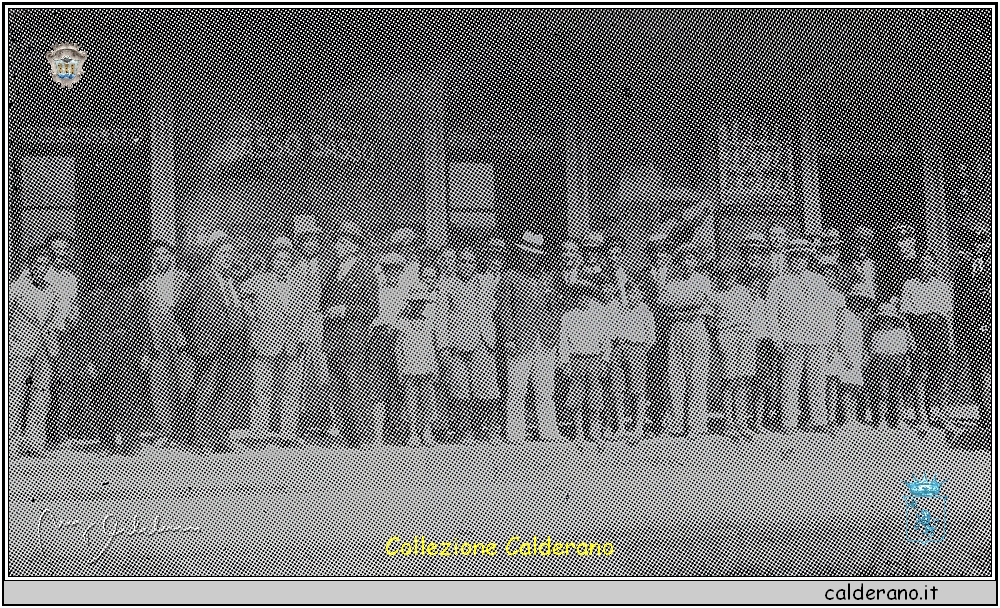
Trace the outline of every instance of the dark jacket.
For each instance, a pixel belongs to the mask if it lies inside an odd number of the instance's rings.
[[[338,265],[332,265],[324,281],[320,298],[320,310],[324,313],[323,330],[323,351],[328,352],[354,352],[363,350],[367,342],[369,327],[377,315],[378,309],[378,281],[375,269],[363,259],[359,259],[342,279],[338,279]],[[330,308],[343,305],[347,308],[343,317],[329,315]]]
[[[202,359],[223,354],[238,352],[246,348],[246,330],[244,314],[239,302],[234,305],[223,289],[217,277],[207,266],[192,276],[185,282],[175,306],[175,317],[184,335],[189,349],[193,356]]]

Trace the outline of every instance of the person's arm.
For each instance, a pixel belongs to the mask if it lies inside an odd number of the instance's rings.
[[[508,273],[503,273],[498,280],[495,292],[496,306],[495,316],[497,325],[498,339],[505,344],[509,343],[510,339],[510,333],[509,329],[510,323],[511,297],[512,290],[508,284],[509,282]]]
[[[479,307],[477,312],[480,323],[482,327],[482,338],[485,344],[490,351],[495,351],[497,343],[497,332],[492,312],[493,306],[491,302],[492,297],[487,291],[482,284],[481,275],[477,275],[480,277],[479,282],[479,296],[476,301]]]
[[[439,351],[447,351],[451,346],[451,327],[453,319],[454,291],[450,289],[444,288],[440,290],[440,297],[438,302],[435,307],[435,317],[436,349]]]
[[[649,352],[658,339],[655,319],[651,311],[647,307],[642,315],[643,323],[645,327],[644,334],[646,338],[646,351]]]
[[[355,306],[354,315],[359,321],[361,327],[368,328],[378,315],[378,277],[375,271],[369,268],[359,268],[363,274],[364,279],[360,285],[360,292],[355,300]],[[361,264],[360,260],[356,263]]]
[[[944,315],[947,325],[949,356],[949,360],[952,360],[956,352],[956,346],[954,326],[954,297],[952,287],[946,283],[944,285]]]
[[[780,311],[782,299],[781,294],[781,277],[776,277],[769,282],[767,290],[765,300],[764,320],[766,336],[771,339],[776,346],[780,348],[782,344],[780,337]]]
[[[559,362],[562,367],[565,367],[569,361],[569,346],[568,319],[569,313],[565,313],[562,317],[559,324],[558,357]]]

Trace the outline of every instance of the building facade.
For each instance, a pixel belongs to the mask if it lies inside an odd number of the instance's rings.
[[[336,21],[306,41],[290,42],[269,31],[288,14],[223,14],[210,33],[165,12],[137,11],[121,22],[145,27],[140,50],[159,60],[156,70],[137,72],[122,45],[130,26],[106,24],[90,11],[73,11],[71,19],[41,11],[18,13],[33,32],[55,30],[52,40],[35,35],[13,40],[9,154],[11,252],[20,253],[56,229],[76,235],[86,273],[99,272],[101,258],[112,246],[143,253],[150,238],[162,238],[188,250],[208,230],[222,227],[234,235],[249,265],[257,264],[268,238],[289,232],[294,214],[313,213],[328,231],[347,218],[361,223],[374,244],[398,226],[413,226],[431,249],[534,229],[555,242],[600,228],[633,248],[639,265],[643,243],[658,223],[694,204],[711,210],[694,237],[722,256],[745,231],[764,231],[775,221],[803,235],[866,223],[884,235],[898,221],[916,226],[920,242],[947,259],[973,224],[991,222],[992,162],[990,42],[990,11],[885,11],[878,14],[884,29],[872,32],[869,13],[816,11],[780,16],[761,11],[684,11],[647,23],[642,12],[620,12],[619,23],[591,13],[521,15],[506,31],[435,40],[429,23],[472,23],[476,13],[397,12],[369,34],[375,49],[343,43],[346,17],[321,13]],[[43,51],[72,32],[90,54],[83,80],[64,91],[49,80]],[[384,33],[405,25],[414,46],[385,44]],[[238,42],[233,36],[253,18],[260,37]],[[320,13],[306,11],[301,27]],[[607,39],[587,41],[596,31]]]

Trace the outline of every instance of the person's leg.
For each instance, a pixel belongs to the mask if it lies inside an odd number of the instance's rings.
[[[747,426],[747,412],[749,405],[749,378],[745,377],[737,377],[734,381],[732,399],[732,419],[734,422],[736,433],[742,436],[746,435],[748,431]]]
[[[497,380],[497,365],[495,355],[481,344],[476,350],[469,354],[469,390],[473,405],[471,427],[479,439],[489,440],[493,433],[496,405],[500,398],[500,392]]]
[[[521,443],[525,441],[526,428],[525,411],[526,405],[527,389],[534,365],[534,350],[520,350],[508,354],[508,362],[506,412],[506,436],[508,441],[514,443]]]
[[[605,439],[603,431],[602,416],[604,401],[604,388],[602,380],[602,361],[596,357],[586,359],[585,380],[587,397],[585,406],[588,412],[590,434],[594,441],[603,444]]]
[[[587,430],[585,426],[588,417],[586,412],[587,400],[585,379],[582,372],[580,361],[574,358],[570,360],[565,368],[567,386],[566,393],[566,408],[574,423],[573,435],[574,441],[578,446],[582,446],[585,441]]]
[[[25,446],[31,453],[40,454],[44,451],[46,440],[46,421],[51,402],[51,388],[53,380],[53,371],[52,362],[47,353],[41,352],[34,358],[31,373],[32,381],[28,401],[28,409],[25,419]]]
[[[787,432],[798,429],[800,389],[803,377],[806,353],[806,346],[798,344],[787,344],[782,357],[782,372],[781,391],[782,395],[781,416],[783,430]]]
[[[622,396],[624,405],[623,410],[625,418],[631,418],[632,423],[630,429],[620,428],[633,440],[641,438],[644,434],[647,421],[648,411],[647,389],[648,385],[646,376],[647,370],[646,351],[642,345],[627,343],[621,351],[620,369],[623,392]]]
[[[216,357],[204,357],[198,359],[196,363],[194,394],[194,417],[195,445],[200,453],[207,453],[214,449],[213,440],[214,435],[212,410],[215,406],[218,368]]]
[[[422,432],[421,439],[423,444],[429,447],[436,444],[432,431],[435,423],[435,417],[437,413],[437,396],[436,387],[433,375],[419,376],[420,400],[420,405],[423,409],[422,416]]]
[[[670,333],[668,341],[668,351],[666,361],[667,396],[664,414],[664,431],[670,435],[680,435],[685,432],[684,407],[687,388],[688,373],[686,367],[686,341],[679,325],[675,323],[670,326]]]
[[[7,431],[8,445],[8,457],[15,457],[19,452],[24,435],[24,428],[23,423],[28,407],[29,390],[30,386],[29,381],[32,365],[32,360],[24,357],[11,356],[7,361],[8,416]]]
[[[830,422],[828,416],[826,387],[827,347],[819,345],[808,345],[805,351],[804,371],[806,387],[806,401],[808,405],[810,423],[813,428],[828,430]]]
[[[304,392],[303,399],[310,403],[310,413],[308,425],[311,427],[316,426],[325,430],[328,435],[339,438],[350,444],[349,418],[347,416],[349,393],[349,374],[343,354],[335,351],[326,352],[327,367],[329,372],[329,399],[324,403],[320,395],[322,391],[315,379],[314,365],[310,365],[310,360],[307,356],[304,374]]]
[[[404,393],[405,418],[404,423],[405,444],[411,447],[416,447],[420,445],[418,414],[420,410],[420,401],[421,397],[419,388],[416,377],[407,375],[402,378]]]
[[[452,408],[450,426],[455,431],[458,441],[469,444],[474,438],[478,421],[472,398],[471,383],[473,376],[471,371],[472,361],[472,353],[462,352],[454,352],[448,358],[448,366],[445,372],[449,377],[447,381],[449,388],[448,393],[451,400]]]
[[[651,419],[653,435],[659,436],[664,433],[671,433],[673,424],[669,396],[669,337],[665,335],[660,337],[656,344],[652,347],[646,359],[646,377],[650,380],[649,397],[651,401],[651,410],[649,414]]]
[[[172,440],[181,443],[190,443],[194,437],[193,423],[195,372],[195,361],[191,355],[183,351],[176,351],[175,355],[176,369],[176,388],[173,405],[174,411],[174,417],[172,425]]]
[[[253,360],[254,400],[251,417],[250,428],[250,436],[256,440],[264,439],[268,436],[271,404],[274,393],[274,373],[275,361],[272,357],[256,356]]]
[[[163,445],[173,437],[174,402],[177,388],[176,379],[174,353],[167,351],[160,351],[150,358],[147,374],[148,392],[156,422],[157,432],[157,445]]]
[[[631,375],[631,361],[627,344],[618,344],[613,349],[609,372],[608,384],[615,415],[615,430],[614,437],[618,439],[625,435],[628,426],[627,422],[631,389],[630,383]],[[633,415],[633,426],[637,420]]]
[[[711,364],[711,347],[708,334],[703,324],[699,322],[691,326],[688,352],[689,358],[686,364],[688,373],[687,416],[689,427],[689,432],[698,435],[706,435],[708,431],[707,425],[708,411],[708,381]]]
[[[538,419],[540,439],[544,441],[558,441],[561,437],[558,426],[554,399],[555,381],[558,353],[555,347],[549,348],[538,346],[534,369],[533,382]]]

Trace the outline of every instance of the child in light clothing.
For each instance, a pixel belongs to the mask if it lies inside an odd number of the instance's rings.
[[[846,305],[840,312],[836,342],[837,360],[839,365],[838,374],[840,386],[837,416],[837,422],[844,425],[855,426],[864,420],[865,413],[864,374],[867,364],[868,356],[865,343],[865,328],[862,319],[870,317],[869,303],[870,299],[863,295],[849,294],[846,298]]]
[[[643,298],[643,294],[639,286],[632,282],[625,282],[621,291],[624,302],[616,297],[619,291],[615,285],[610,285],[609,303],[607,307],[612,354],[610,371],[617,426],[615,439],[624,436],[629,409],[633,412],[631,416],[632,428],[628,435],[629,441],[638,441],[643,437],[649,405],[647,394],[647,366],[649,353],[656,340],[655,322],[652,313]]]
[[[584,440],[603,442],[600,430],[600,414],[603,404],[602,382],[608,371],[611,353],[610,334],[606,325],[607,312],[597,289],[590,283],[582,281],[572,287],[573,306],[561,316],[558,349],[559,361],[569,382],[567,397],[567,406],[574,418],[575,442],[582,451]]]
[[[405,306],[397,324],[396,363],[403,387],[406,410],[404,425],[408,446],[415,447],[419,445],[430,446],[435,444],[432,427],[436,401],[435,384],[438,371],[437,358],[438,333],[435,318],[435,294],[423,284],[418,282],[410,288]]]
[[[821,274],[826,281],[829,288],[829,304],[833,316],[834,338],[828,348],[826,358],[825,405],[827,422],[830,429],[841,420],[838,410],[840,402],[841,384],[841,373],[844,367],[841,350],[837,342],[842,332],[843,314],[846,308],[846,300],[841,290],[840,270],[835,258],[830,256],[821,256],[816,262]]]
[[[756,356],[758,335],[758,324],[754,316],[759,314],[757,296],[739,279],[740,269],[734,262],[727,262],[719,265],[716,274],[718,290],[712,294],[710,312],[717,344],[722,357],[724,381],[725,434],[735,441],[741,437],[748,438],[752,435],[747,427],[749,389],[757,368]]]
[[[886,424],[893,429],[898,428],[904,389],[911,370],[911,359],[914,348],[913,340],[905,323],[893,303],[885,303],[879,306],[878,311],[873,320],[871,339],[871,397],[868,406],[872,411],[873,418],[872,425],[883,430]]]

